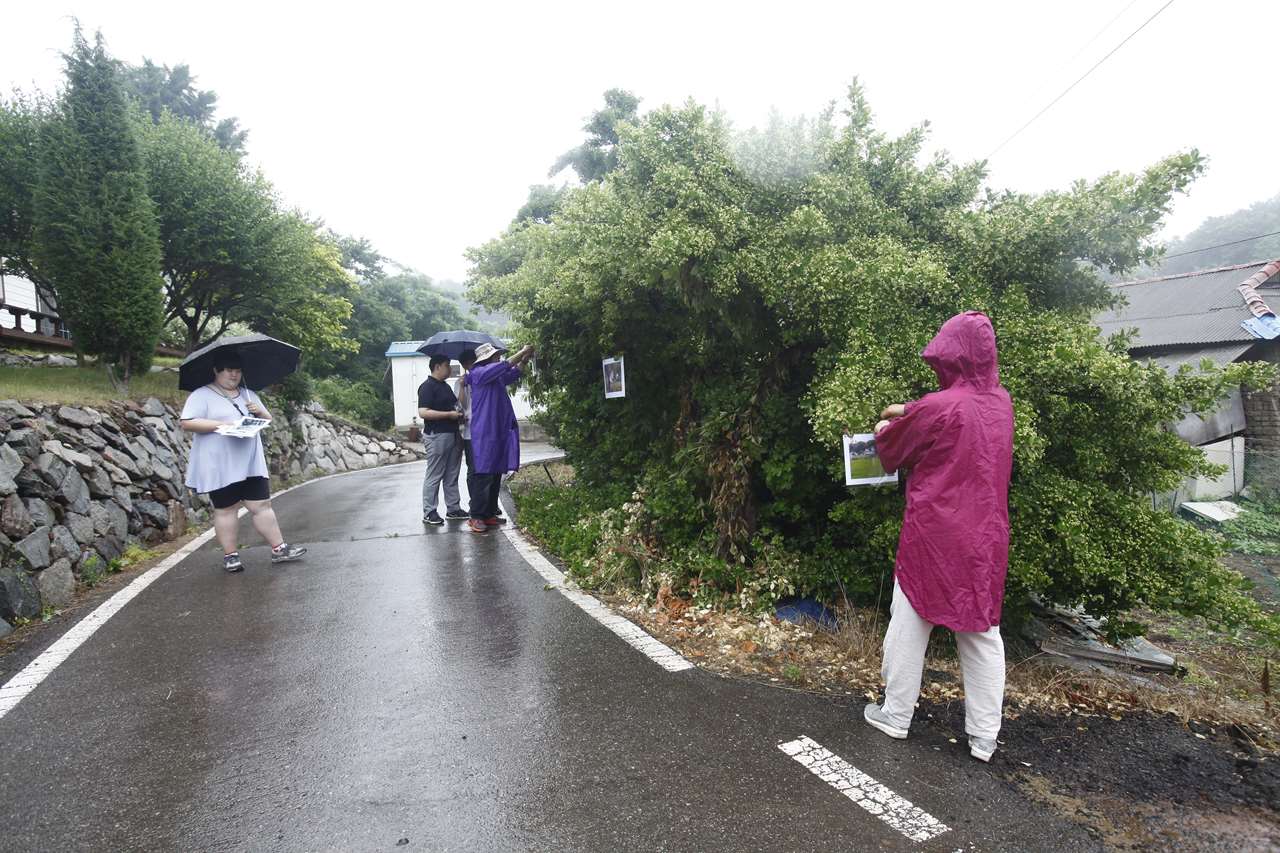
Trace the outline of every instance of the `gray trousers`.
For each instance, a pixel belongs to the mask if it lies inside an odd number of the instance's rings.
[[[458,482],[463,452],[462,441],[457,432],[424,435],[423,440],[427,455],[427,464],[423,487],[423,516],[436,511],[440,487],[442,482],[447,512],[461,512]]]

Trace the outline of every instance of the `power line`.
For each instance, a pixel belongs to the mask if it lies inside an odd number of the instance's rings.
[[[1175,258],[1219,248],[1227,247],[1269,237],[1280,235],[1280,230],[1266,234],[1259,235],[1225,243],[1163,256],[1163,260]]]
[[[1072,90],[1146,27],[1175,1],[1169,0],[1165,4],[1083,74],[1048,104],[1007,138],[989,154],[985,159],[989,160],[1028,127],[1071,92]]]
[[[1106,32],[1121,17],[1139,1],[1131,0],[1068,59],[1064,61],[1052,76],[1047,76],[1035,90],[1019,104],[1017,111],[1022,112],[1024,107],[1029,108],[1033,102],[1038,100],[1041,94],[1059,73],[1068,70],[1074,62]]]

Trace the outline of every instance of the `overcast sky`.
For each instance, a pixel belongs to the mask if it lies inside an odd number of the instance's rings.
[[[467,269],[463,251],[499,233],[557,156],[582,141],[581,126],[609,87],[627,88],[643,98],[641,110],[690,98],[725,109],[739,128],[762,124],[774,106],[785,114],[813,114],[860,76],[882,128],[897,133],[927,118],[932,124],[932,144],[963,160],[983,158],[1161,7],[1168,0],[1076,0],[1072,2],[834,2],[462,3],[346,3],[224,2],[213,4],[49,0],[3,4],[0,87],[55,91],[61,84],[61,53],[70,47],[74,15],[90,33],[100,27],[115,58],[190,65],[200,85],[219,94],[219,116],[235,115],[250,133],[247,150],[288,202],[324,219],[336,230],[368,238],[386,255],[437,278],[462,279]],[[1209,216],[1224,214],[1280,193],[1280,157],[1276,155],[1275,74],[1264,46],[1280,28],[1280,3],[1257,0],[1177,0],[1066,97],[992,158],[989,183],[997,187],[1039,192],[1114,170],[1136,170],[1168,153],[1195,146],[1210,157],[1209,171],[1177,205],[1165,234],[1178,237]]]

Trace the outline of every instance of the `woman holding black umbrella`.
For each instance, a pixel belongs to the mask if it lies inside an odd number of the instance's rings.
[[[226,346],[212,353],[211,381],[192,391],[185,404],[180,419],[181,427],[194,435],[185,484],[194,491],[208,494],[214,508],[214,529],[224,552],[224,569],[229,572],[243,571],[237,543],[238,511],[242,503],[248,511],[254,527],[272,547],[271,559],[273,563],[295,560],[306,554],[306,549],[285,543],[270,501],[269,475],[260,433],[247,438],[218,434],[218,428],[248,416],[270,420],[271,416],[259,397],[242,382],[243,367],[238,349]]]

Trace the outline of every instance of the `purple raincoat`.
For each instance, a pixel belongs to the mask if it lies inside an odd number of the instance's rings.
[[[950,318],[921,354],[937,375],[942,389],[906,405],[906,415],[893,420],[876,438],[877,452],[886,470],[908,469],[907,501],[896,561],[896,579],[918,616],[931,623],[964,632],[983,632],[1000,622],[1008,558],[1009,531],[1008,494],[1012,464],[1013,413],[1010,397],[999,381],[995,335],[989,319],[980,312],[967,312]]]
[[[506,386],[516,382],[522,375],[521,369],[502,360],[492,363],[474,367],[464,379],[471,389],[472,410],[470,428],[475,473],[494,474],[518,470],[520,457],[518,424]]]

